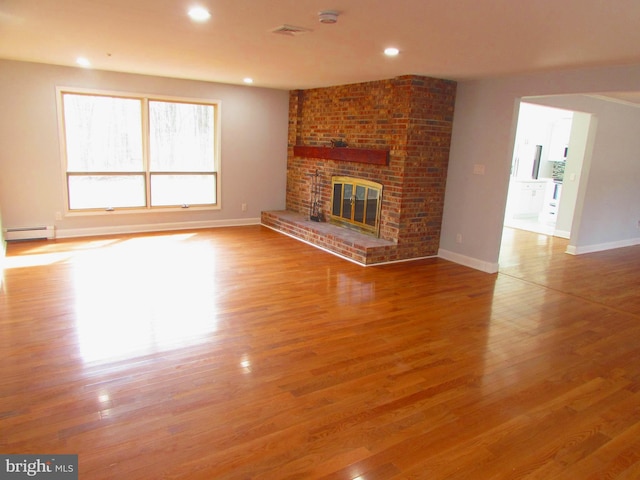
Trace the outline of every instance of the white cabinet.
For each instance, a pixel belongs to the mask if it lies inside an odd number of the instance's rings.
[[[572,118],[562,118],[555,121],[552,126],[551,131],[549,149],[547,160],[550,161],[562,161],[566,159],[566,154],[570,136],[572,122]]]
[[[542,212],[545,201],[545,196],[547,184],[547,180],[535,181],[520,181],[516,180],[511,182],[507,207],[507,214],[512,218],[521,218],[536,217]]]
[[[542,211],[539,217],[539,222],[546,223],[556,223],[559,205],[562,189],[562,183],[558,182],[554,182],[547,188]]]

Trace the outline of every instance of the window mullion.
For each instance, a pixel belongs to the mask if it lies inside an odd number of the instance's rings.
[[[149,101],[146,97],[141,99],[142,105],[142,116],[143,148],[143,165],[145,181],[145,194],[146,208],[151,208],[151,196],[150,159],[150,131],[149,108]]]

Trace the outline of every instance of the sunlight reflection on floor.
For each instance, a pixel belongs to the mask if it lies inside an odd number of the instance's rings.
[[[217,296],[216,291],[216,255],[210,244],[204,245],[196,241],[186,242],[194,234],[172,234],[147,237],[104,241],[97,244],[84,244],[83,248],[56,251],[56,243],[38,247],[24,255],[8,258],[9,268],[14,268],[58,262],[68,262],[71,266],[70,278],[72,283],[78,340],[81,358],[88,363],[99,363],[133,357],[201,342],[216,329]],[[189,282],[182,281],[188,276]]]

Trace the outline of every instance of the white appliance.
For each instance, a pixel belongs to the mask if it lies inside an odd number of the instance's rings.
[[[542,158],[542,145],[534,145],[524,144],[519,146],[519,147],[512,165],[512,176],[517,179],[524,180],[533,180],[538,179],[539,175],[541,158]]]

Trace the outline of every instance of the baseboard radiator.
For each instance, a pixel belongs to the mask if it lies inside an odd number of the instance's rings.
[[[39,239],[55,239],[55,230],[54,226],[36,226],[32,227],[5,228],[4,237],[6,241],[32,240]]]

